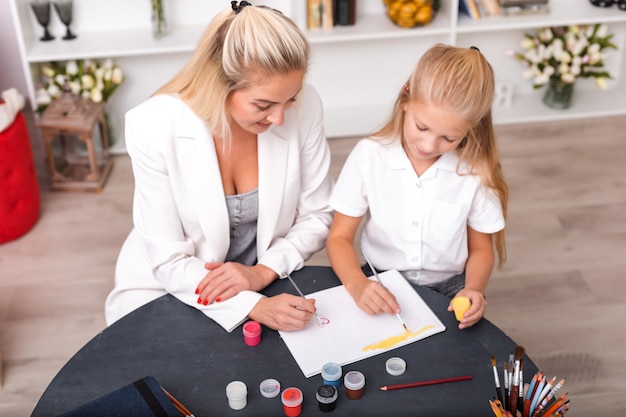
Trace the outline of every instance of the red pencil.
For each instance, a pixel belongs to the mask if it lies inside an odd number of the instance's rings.
[[[431,380],[409,383],[394,385],[384,386],[380,388],[380,390],[387,391],[407,388],[423,386],[438,384],[468,380],[474,378],[470,375],[466,375],[462,376],[446,378]]]

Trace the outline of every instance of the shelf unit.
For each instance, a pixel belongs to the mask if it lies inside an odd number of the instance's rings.
[[[428,26],[404,30],[396,26],[386,16],[382,0],[358,0],[357,25],[305,31],[312,45],[313,55],[307,81],[316,86],[324,102],[326,130],[329,137],[356,136],[366,134],[380,125],[388,115],[397,92],[407,78],[421,54],[433,44],[439,42],[463,46],[477,46],[494,67],[497,81],[512,85],[514,90],[512,105],[508,107],[494,107],[494,122],[500,124],[563,120],[626,114],[626,13],[615,7],[605,9],[592,6],[588,1],[550,0],[551,12],[545,15],[509,17],[490,17],[474,20],[458,13],[458,0],[441,0],[441,7],[434,20]],[[107,106],[107,111],[113,122],[117,137],[122,135],[123,116],[126,111],[141,102],[170,77],[187,61],[204,29],[212,17],[228,3],[200,0],[164,0],[172,34],[162,39],[154,39],[151,34],[149,1],[103,0],[74,0],[75,22],[71,27],[79,38],[72,41],[61,40],[64,29],[55,17],[49,29],[58,37],[52,42],[42,42],[38,40],[42,30],[35,21],[26,0],[10,0],[30,101],[34,103],[35,90],[42,62],[111,58],[123,68],[126,79]],[[606,22],[619,49],[611,52],[605,61],[605,67],[614,77],[607,91],[597,91],[592,80],[578,80],[576,86],[574,105],[569,110],[553,110],[541,105],[542,90],[533,90],[528,80],[521,79],[522,64],[505,54],[505,50],[517,49],[524,33],[541,27]],[[306,19],[305,0],[267,0],[260,3],[280,9],[304,29]]]

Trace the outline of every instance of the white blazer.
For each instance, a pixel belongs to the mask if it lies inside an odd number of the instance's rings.
[[[251,291],[244,291],[229,300],[205,306],[197,303],[196,287],[207,272],[204,268],[204,262],[224,261],[229,247],[229,218],[213,139],[205,123],[179,98],[158,94],[127,112],[125,137],[127,149],[131,158],[135,183],[133,210],[134,227],[122,247],[116,266],[115,285],[106,302],[106,321],[110,324],[136,308],[168,292],[187,304],[199,309],[230,332],[243,321],[262,295]],[[330,174],[330,152],[324,131],[321,99],[313,88],[305,85],[293,107],[285,112],[284,123],[258,135],[259,207],[257,230],[257,246],[258,262],[270,268],[281,276],[303,267],[305,260],[324,247],[332,218],[332,211],[328,203],[334,183]]]

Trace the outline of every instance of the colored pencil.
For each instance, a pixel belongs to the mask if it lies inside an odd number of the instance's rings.
[[[530,406],[535,389],[537,385],[538,380],[540,377],[541,372],[537,372],[533,377],[529,385],[529,387],[524,398],[524,403],[522,415],[524,417],[530,417]]]
[[[369,259],[364,251],[362,251],[364,257],[375,277],[375,278],[382,287],[385,288],[376,270],[373,266]],[[405,323],[400,315],[401,314],[396,313],[397,318],[398,318],[406,332],[408,332],[409,331]]]
[[[541,404],[537,406],[534,412],[533,416],[541,415],[546,409],[550,408],[553,404],[559,400],[564,398],[568,394],[565,394],[560,397],[553,397],[547,400],[542,401]]]
[[[401,384],[385,386],[378,388],[383,391],[388,391],[408,388],[424,386],[446,383],[456,382],[460,381],[471,380],[473,377],[470,375],[464,375],[466,376],[461,376],[431,380],[428,380],[416,382]]]
[[[548,402],[553,398],[554,398],[559,389],[562,387],[565,382],[565,379],[561,379],[558,383],[553,386],[546,396],[542,401],[540,405],[541,407],[545,407]]]
[[[511,413],[505,410],[501,401],[497,400],[490,400],[491,407],[496,417],[513,417]]]
[[[491,364],[493,369],[495,385],[496,389],[496,398],[502,403],[503,400],[502,395],[500,383],[497,370],[496,364],[496,360],[495,356],[491,356]]]
[[[553,402],[550,406],[539,413],[538,412],[537,417],[545,417],[550,416],[554,413],[560,408],[565,405],[567,401],[566,397],[566,393],[557,400]]]
[[[535,390],[535,393],[532,398],[530,409],[530,414],[528,415],[532,416],[538,404],[538,399],[544,387],[546,382],[545,380],[545,376],[542,376],[541,380],[539,380],[537,386]]]
[[[556,376],[555,376],[545,384],[543,388],[539,394],[538,394],[534,412],[533,411],[533,415],[535,415],[545,407],[540,406],[542,402],[550,391],[556,380]]]

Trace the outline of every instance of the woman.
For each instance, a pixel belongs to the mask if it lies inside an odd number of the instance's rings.
[[[106,301],[106,317],[109,324],[138,307],[168,292],[186,304],[196,307],[230,332],[248,317],[277,330],[299,330],[306,325],[315,311],[314,301],[288,294],[267,298],[257,292],[277,278],[302,267],[306,259],[323,248],[333,214],[328,204],[333,185],[329,171],[330,153],[323,130],[321,101],[314,89],[303,83],[308,66],[310,49],[306,38],[291,20],[278,11],[242,1],[216,16],[203,35],[195,52],[185,67],[152,97],[126,114],[126,142],[135,178],[134,227],[123,246],[117,262],[115,287]]]

